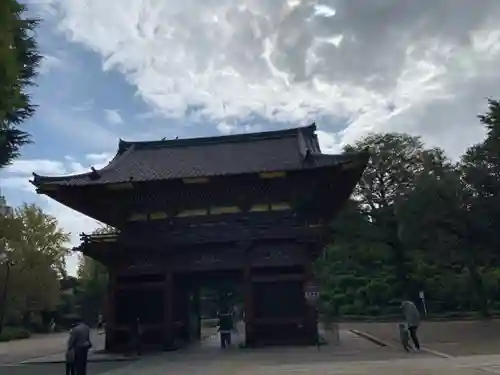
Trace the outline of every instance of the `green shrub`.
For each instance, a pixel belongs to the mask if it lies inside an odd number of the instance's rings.
[[[351,304],[347,304],[339,307],[339,314],[342,315],[354,315],[359,313],[359,312],[355,306]]]
[[[0,338],[0,342],[4,342],[13,340],[29,338],[31,335],[29,331],[23,328],[17,327],[3,327],[2,334],[1,332]]]
[[[379,306],[368,306],[367,309],[367,314],[373,316],[377,316],[381,315],[381,310]]]

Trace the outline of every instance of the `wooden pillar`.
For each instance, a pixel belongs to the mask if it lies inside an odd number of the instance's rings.
[[[201,339],[201,313],[200,292],[200,288],[197,286],[194,292],[194,306],[196,317],[196,339],[199,340]]]
[[[244,312],[245,316],[245,343],[247,346],[251,346],[255,344],[254,319],[254,291],[252,278],[251,255],[251,250],[249,245],[245,250],[244,282],[244,300],[245,308]]]
[[[108,280],[106,300],[105,311],[105,351],[113,351],[116,346],[115,342],[116,320],[116,271],[111,265],[108,269]]]
[[[171,263],[169,262],[165,271],[164,311],[164,315],[163,326],[164,324],[163,340],[165,349],[170,349],[174,347],[174,325],[173,318],[174,320],[173,311],[173,272]]]
[[[313,306],[307,303],[305,321],[306,333],[307,337],[304,337],[308,344],[316,344],[318,337],[317,314],[317,310],[316,306]],[[310,252],[310,248],[306,247],[306,262],[304,268],[305,275],[304,280],[304,294],[306,290],[306,286],[313,282],[314,282],[313,265]]]

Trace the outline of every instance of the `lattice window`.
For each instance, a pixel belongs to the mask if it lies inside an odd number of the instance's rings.
[[[157,212],[153,212],[149,214],[150,221],[151,220],[162,220],[168,218],[168,214],[165,212],[159,211]]]
[[[251,206],[249,212],[264,212],[269,211],[270,207],[269,208],[269,204],[255,204]]]
[[[177,217],[181,218],[184,217],[203,216],[208,214],[208,209],[202,208],[200,209],[193,209],[183,210],[178,213]]]
[[[285,202],[281,202],[283,203],[272,203],[271,206],[271,210],[274,211],[282,211],[291,210],[292,208],[290,204]]]
[[[211,215],[230,214],[238,213],[240,212],[240,208],[236,206],[216,206],[210,208],[210,213]]]
[[[135,213],[131,215],[130,215],[128,219],[129,222],[134,222],[147,221],[148,215],[143,213]]]

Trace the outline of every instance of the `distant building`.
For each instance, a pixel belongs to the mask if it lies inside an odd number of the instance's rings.
[[[1,190],[0,193],[0,216],[5,216],[12,215],[13,213],[13,208],[7,205],[7,203],[5,197],[1,195]]]
[[[4,216],[8,216],[13,214],[13,210],[12,207],[8,206],[5,197],[1,195],[1,189],[0,192],[0,217]],[[4,253],[6,249],[6,244],[5,240],[2,235],[0,239],[0,253]]]

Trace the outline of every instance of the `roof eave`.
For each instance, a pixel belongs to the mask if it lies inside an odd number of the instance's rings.
[[[126,142],[121,139],[120,138],[117,152],[107,165],[99,169],[95,169],[92,165],[89,172],[82,173],[65,176],[43,176],[33,172],[33,179],[29,182],[39,189],[43,185],[47,184],[54,185],[60,185],[72,180],[76,178],[82,178],[99,179],[102,171],[112,168],[120,156],[129,148],[128,145],[124,146]]]

